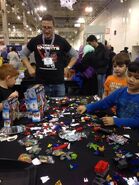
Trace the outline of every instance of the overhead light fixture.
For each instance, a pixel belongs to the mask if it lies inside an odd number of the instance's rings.
[[[121,3],[123,3],[127,1],[128,0],[120,0]]]
[[[42,5],[39,7],[39,9],[42,13],[43,12],[47,10],[47,8]]]
[[[42,19],[43,18],[39,16],[39,20],[41,21]]]
[[[80,17],[77,21],[77,23],[84,24],[85,23],[85,19],[82,17]]]
[[[126,19],[124,16],[122,21],[124,22],[122,23],[125,23]]]
[[[75,22],[74,27],[80,27],[80,23],[76,23]]]
[[[93,9],[90,5],[89,7],[86,7],[85,10],[86,13],[90,13],[94,10]]]
[[[18,18],[16,19],[21,20],[21,17],[19,16],[16,17]]]
[[[127,24],[129,21],[128,16],[126,19]]]
[[[133,12],[132,11],[131,7],[129,10],[129,13]]]
[[[35,7],[35,12],[42,12],[47,11],[47,8],[44,6],[42,5],[40,6],[36,8]]]
[[[36,31],[39,33],[41,33],[41,30],[39,29]]]

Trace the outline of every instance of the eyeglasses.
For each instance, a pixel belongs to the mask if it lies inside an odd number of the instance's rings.
[[[52,30],[53,28],[54,27],[46,26],[42,26],[42,29]]]

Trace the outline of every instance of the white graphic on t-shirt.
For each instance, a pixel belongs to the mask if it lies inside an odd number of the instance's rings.
[[[43,45],[37,45],[37,49],[40,55],[43,62],[45,68],[50,68],[48,69],[52,68],[50,69],[55,69],[55,64],[57,61],[57,53],[55,52],[60,50],[59,46],[50,45],[46,44],[41,44]]]

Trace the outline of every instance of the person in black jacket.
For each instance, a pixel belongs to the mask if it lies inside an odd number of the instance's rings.
[[[107,45],[107,47],[109,51],[109,63],[106,75],[106,77],[113,74],[113,67],[112,62],[113,58],[116,54],[114,51],[114,47],[113,47],[109,45],[108,47]]]
[[[87,40],[88,44],[89,44],[95,48],[95,50],[92,56],[93,66],[97,73],[98,87],[98,94],[101,98],[103,94],[103,86],[105,79],[107,70],[109,63],[109,52],[107,48],[101,43],[99,43],[96,37],[94,36],[96,35],[92,35],[88,36]]]

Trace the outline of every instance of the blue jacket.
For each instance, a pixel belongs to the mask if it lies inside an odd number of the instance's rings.
[[[97,111],[98,110],[103,110],[113,107],[111,106],[116,106],[116,112],[117,118],[114,118],[114,122],[117,126],[121,126],[138,127],[139,129],[139,93],[137,94],[129,94],[127,91],[127,87],[125,87],[117,90],[112,93],[107,97],[100,101],[95,103],[91,103],[87,105],[86,104],[87,111],[88,113]]]

